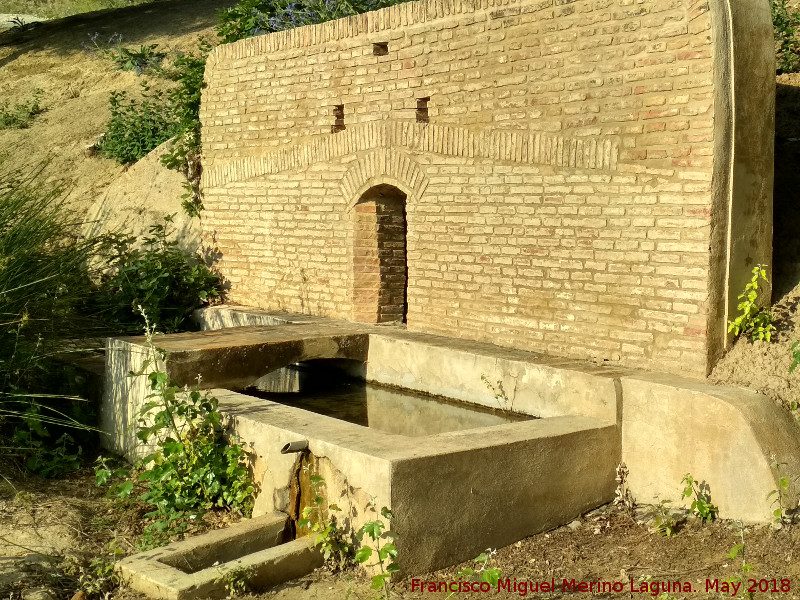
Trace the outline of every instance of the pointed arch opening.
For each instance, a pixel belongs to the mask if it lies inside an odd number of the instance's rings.
[[[407,313],[407,282],[408,276],[406,242],[407,231],[406,212],[406,194],[396,187],[388,184],[380,184],[371,187],[362,194],[353,209],[354,230],[353,243],[353,320],[369,323],[405,322]]]

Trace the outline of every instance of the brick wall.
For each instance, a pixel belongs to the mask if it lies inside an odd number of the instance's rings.
[[[407,262],[407,322],[409,329],[467,338],[563,356],[616,361],[635,366],[704,376],[723,343],[729,279],[767,251],[772,240],[757,239],[756,251],[732,266],[728,238],[732,184],[719,157],[733,135],[714,118],[733,88],[720,79],[729,58],[722,40],[732,31],[723,4],[697,0],[521,0],[517,2],[434,0],[404,4],[365,15],[220,46],[210,57],[201,112],[204,155],[205,233],[221,251],[220,269],[232,283],[231,302],[359,320],[392,320],[398,317],[400,261],[387,267],[388,247]],[[406,240],[381,237],[381,211],[406,228]],[[374,198],[388,185],[399,191],[388,204]]]

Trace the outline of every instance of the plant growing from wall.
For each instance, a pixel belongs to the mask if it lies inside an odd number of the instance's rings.
[[[225,436],[217,399],[207,394],[202,394],[197,386],[191,388],[176,386],[159,366],[165,357],[154,345],[154,329],[144,313],[148,355],[142,368],[131,376],[146,376],[151,390],[139,412],[137,438],[155,450],[139,462],[137,478],[130,478],[114,488],[119,498],[124,499],[133,492],[135,485],[141,485],[143,490],[138,499],[152,506],[146,516],[150,520],[139,542],[140,548],[146,549],[166,543],[175,535],[183,533],[191,521],[213,508],[223,508],[248,516],[252,511],[255,489],[249,472],[248,459],[243,447]],[[114,473],[102,464],[95,472],[100,485],[110,482]]]
[[[322,492],[324,480],[321,476],[314,474],[309,477],[314,493],[313,504],[303,508],[302,517],[297,523],[299,528],[307,527],[314,536],[314,543],[319,547],[326,565],[333,571],[343,570],[353,563],[353,547],[346,540],[344,534],[339,527],[335,516],[329,513],[338,513],[342,510],[335,504],[327,504]]]
[[[497,380],[496,384],[494,384],[489,380],[487,376],[482,374],[481,376],[481,380],[492,393],[497,403],[500,410],[504,412],[513,412],[513,401],[508,396],[501,380]]]
[[[227,598],[232,599],[244,594],[250,590],[249,580],[254,576],[254,569],[249,566],[238,566],[232,568],[220,569],[220,575],[215,581],[215,583],[222,584],[227,593]]]
[[[181,172],[186,180],[182,206],[189,216],[198,216],[203,208],[199,185],[201,172],[200,159],[200,125],[199,114],[202,90],[204,86],[204,71],[211,43],[201,38],[198,43],[198,52],[179,54],[172,62],[172,69],[167,72],[169,78],[179,84],[169,92],[168,97],[176,123],[173,140],[166,153],[161,156],[161,163],[168,168]]]
[[[715,519],[718,513],[718,509],[711,501],[708,485],[697,482],[688,472],[684,477],[682,481],[685,487],[682,493],[682,498],[693,498],[690,508],[691,512],[704,523]]]
[[[380,512],[381,518],[372,520],[364,524],[357,534],[357,538],[363,544],[355,555],[355,561],[367,567],[378,567],[380,572],[372,577],[371,589],[382,591],[385,600],[389,600],[391,591],[391,580],[392,574],[401,570],[396,562],[398,554],[396,546],[391,540],[397,537],[388,527],[383,518],[390,523],[393,516],[390,510],[386,507],[382,507]],[[375,546],[374,551],[371,546],[364,544],[365,537]],[[368,562],[374,555],[374,562]]]
[[[772,334],[776,329],[772,323],[773,317],[771,310],[760,306],[756,303],[760,281],[767,283],[766,265],[758,264],[752,270],[751,280],[746,284],[745,289],[738,297],[740,301],[737,308],[741,313],[736,319],[728,322],[728,332],[732,332],[735,336],[746,335],[751,341],[762,340],[769,342]]]

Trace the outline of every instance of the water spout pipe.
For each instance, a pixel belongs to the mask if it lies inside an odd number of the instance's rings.
[[[297,440],[286,444],[280,450],[281,454],[297,453],[302,452],[308,449],[308,440]]]

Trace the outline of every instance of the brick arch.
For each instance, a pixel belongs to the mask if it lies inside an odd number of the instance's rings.
[[[428,184],[428,179],[420,166],[412,158],[405,154],[391,149],[383,148],[368,153],[357,160],[345,174],[341,181],[341,192],[347,203],[347,211],[352,210],[356,205],[363,194],[370,188],[378,184],[387,183],[397,188],[407,195],[407,203],[412,203],[421,197]]]
[[[407,285],[408,281],[407,248],[406,193],[396,186],[386,183],[380,183],[369,187],[358,196],[352,209],[352,320],[371,323],[405,322],[407,313]]]

